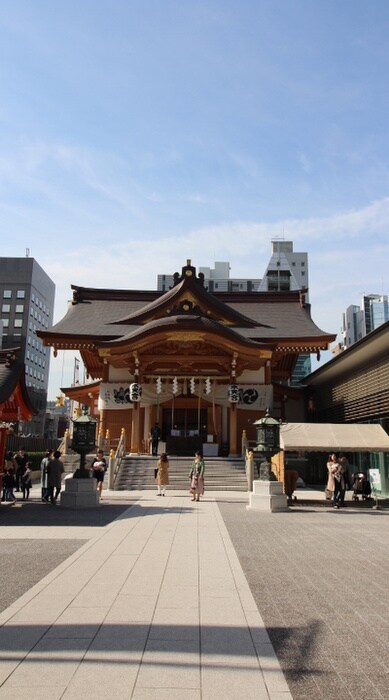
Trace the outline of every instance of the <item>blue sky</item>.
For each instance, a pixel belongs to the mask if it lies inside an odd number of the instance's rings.
[[[0,7],[0,199],[1,255],[24,255],[26,247],[57,284],[56,320],[64,315],[71,283],[100,287],[155,288],[157,274],[175,272],[190,258],[196,266],[212,266],[214,261],[230,261],[233,277],[261,277],[270,258],[272,237],[281,236],[294,242],[294,250],[309,252],[311,316],[323,330],[336,333],[340,329],[342,312],[349,304],[359,304],[361,293],[389,293],[388,272],[389,190],[388,87],[389,65],[389,3],[379,0],[206,0],[33,0],[2,0]],[[71,361],[52,361],[51,396],[69,379]]]

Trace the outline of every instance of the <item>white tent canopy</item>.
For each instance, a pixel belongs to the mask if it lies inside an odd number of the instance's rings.
[[[389,436],[380,424],[330,424],[308,423],[289,423],[281,426],[280,435],[280,447],[287,451],[316,451],[327,452],[336,451],[359,452],[389,452]]]

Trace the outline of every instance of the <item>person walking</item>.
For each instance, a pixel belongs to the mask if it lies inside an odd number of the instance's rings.
[[[50,500],[51,504],[55,504],[57,500],[59,494],[61,490],[62,476],[64,472],[64,467],[63,463],[60,459],[62,453],[58,450],[54,452],[53,459],[50,460],[48,466],[48,484]]]
[[[191,468],[189,476],[191,481],[190,491],[192,495],[192,501],[200,501],[200,495],[204,495],[204,477],[205,465],[201,453],[197,451],[193,462]]]
[[[53,453],[54,453],[53,449],[48,449],[45,456],[42,460],[40,465],[41,477],[41,496],[42,502],[48,503],[49,501],[48,473],[48,466],[50,461],[53,457]]]
[[[21,485],[23,496],[22,500],[29,500],[30,490],[32,485],[32,481],[31,462],[27,462],[25,468],[24,472],[21,478]]]
[[[166,453],[162,453],[158,461],[157,468],[157,496],[165,496],[166,491],[166,487],[169,483],[169,472],[168,474],[169,467],[169,463],[168,458]]]
[[[151,435],[152,455],[157,457],[158,453],[158,448],[160,437],[160,430],[158,422],[156,422],[151,431]]]
[[[91,465],[92,469],[93,476],[97,481],[96,488],[101,498],[101,496],[104,478],[105,473],[107,469],[107,464],[105,459],[103,450],[99,449]]]

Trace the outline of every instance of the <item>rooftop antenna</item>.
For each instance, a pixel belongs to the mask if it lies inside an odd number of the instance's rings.
[[[28,248],[26,248],[26,257],[29,257],[30,255],[30,249]]]

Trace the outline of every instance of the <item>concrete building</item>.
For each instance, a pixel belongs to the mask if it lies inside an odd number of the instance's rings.
[[[355,343],[367,335],[389,320],[389,308],[387,295],[370,294],[362,296],[361,306],[354,305],[350,305],[343,314],[342,326],[343,349],[350,347]]]
[[[0,258],[0,284],[2,343],[3,349],[21,347],[25,369],[25,378],[27,390],[32,403],[38,412],[29,423],[19,422],[18,428],[19,434],[43,435],[45,418],[49,369],[50,353],[37,335],[37,331],[49,329],[53,322],[55,287],[54,283],[33,257],[10,258],[4,257]]]
[[[304,252],[295,252],[293,249],[293,242],[284,240],[272,239],[272,255],[258,288],[259,291],[278,292],[302,290],[305,294],[305,301],[309,302],[308,277],[308,254]],[[295,368],[291,378],[291,384],[297,384],[304,380],[305,376],[311,372],[311,360],[310,355],[300,355],[297,360]]]
[[[304,252],[294,252],[292,241],[272,239],[272,254],[264,275],[258,287],[258,291],[264,292],[265,291],[294,291],[299,290],[306,291],[306,301],[308,301],[308,254]]]
[[[230,278],[230,262],[214,262],[214,268],[208,267],[199,267],[199,274],[204,276],[204,284],[209,292],[250,292],[256,290],[261,280],[252,278]],[[157,289],[162,292],[167,291],[174,286],[174,275],[159,274],[157,277]]]

